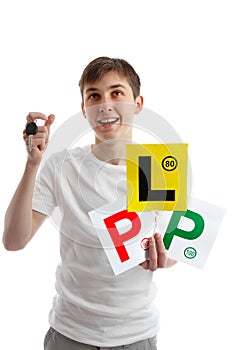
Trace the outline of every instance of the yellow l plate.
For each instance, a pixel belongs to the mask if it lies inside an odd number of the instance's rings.
[[[181,144],[126,144],[126,151],[127,179],[127,207],[128,211],[162,210],[171,211],[187,211],[187,169],[188,145],[184,143]]]

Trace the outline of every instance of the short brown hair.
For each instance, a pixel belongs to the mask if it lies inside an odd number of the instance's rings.
[[[126,61],[124,59],[104,57],[99,57],[90,62],[86,67],[83,72],[81,78],[79,82],[80,90],[82,98],[83,98],[84,85],[87,83],[93,83],[100,80],[105,74],[111,71],[117,72],[121,76],[125,76],[129,84],[132,89],[133,95],[135,99],[140,95],[140,89],[141,85],[139,76],[135,71],[133,67]]]

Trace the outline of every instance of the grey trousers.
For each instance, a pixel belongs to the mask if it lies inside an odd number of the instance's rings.
[[[44,344],[44,350],[122,350],[126,349],[131,350],[157,350],[156,342],[157,344],[156,337],[151,338],[131,344],[113,347],[98,347],[86,344],[81,343],[68,338],[59,333],[52,328],[51,327],[45,335]]]

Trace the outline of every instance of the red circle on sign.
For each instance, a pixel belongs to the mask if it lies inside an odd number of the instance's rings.
[[[143,238],[145,239],[142,239],[141,243],[141,247],[143,250],[147,250],[149,247],[149,239],[147,238]]]

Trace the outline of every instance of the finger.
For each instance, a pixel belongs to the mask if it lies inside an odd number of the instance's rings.
[[[33,136],[33,140],[40,139],[44,139],[45,142],[48,136],[48,131],[46,127],[42,126],[40,127],[39,125],[38,129],[38,133],[34,135]],[[25,129],[23,132],[23,137],[24,141],[28,141],[29,135],[27,135]]]
[[[140,266],[141,266],[146,270],[150,269],[149,268],[149,260],[147,260],[140,264]]]
[[[46,121],[48,118],[47,116],[42,113],[38,112],[31,112],[27,115],[26,120],[27,118],[27,123],[33,122],[37,119],[41,119]]]
[[[156,233],[154,238],[156,246],[157,252],[157,263],[159,268],[163,268],[166,267],[167,259],[167,254],[163,241],[162,237],[160,233]]]
[[[38,137],[43,137],[44,135],[45,139],[48,135],[48,128],[44,125],[42,126],[38,126],[38,132],[33,136]]]
[[[49,130],[50,130],[50,126],[51,126],[55,119],[55,115],[54,114],[50,114],[45,122],[45,124],[44,124],[48,129]]]
[[[149,264],[149,268],[151,271],[155,271],[157,268],[158,267],[157,262],[157,254],[155,241],[154,237],[150,237],[149,240],[149,251],[148,256]]]
[[[31,149],[33,150],[37,148],[39,148],[39,150],[44,150],[46,145],[45,138],[43,137],[39,138],[37,137],[36,139],[34,135],[30,135],[32,136],[31,143]],[[29,146],[29,137],[26,141],[26,144],[28,148]]]
[[[32,149],[36,149],[34,148],[39,147],[40,150],[44,150],[46,145],[46,141],[48,136],[48,131],[46,127],[45,126],[41,126],[37,128],[39,129],[38,133],[34,135],[30,135],[31,139],[31,140]],[[27,147],[29,146],[29,137],[24,130],[23,137]]]

